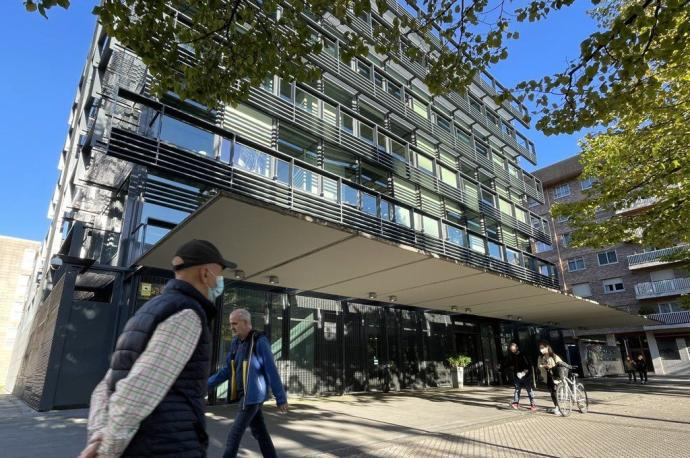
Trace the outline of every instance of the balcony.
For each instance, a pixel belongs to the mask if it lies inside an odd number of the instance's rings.
[[[686,251],[690,250],[690,245],[682,245],[679,246],[667,248],[631,255],[628,256],[628,261],[629,269],[632,270],[642,269],[675,262],[674,260],[669,261],[664,258]]]
[[[667,325],[690,324],[690,310],[686,311],[682,311],[666,313],[660,313],[647,315],[647,318],[655,320]]]
[[[635,212],[642,210],[654,205],[658,199],[655,197],[649,197],[651,198],[638,199],[629,206],[618,210],[616,212],[617,215]]]
[[[690,293],[690,278],[684,277],[658,281],[639,283],[635,285],[636,297],[638,300],[685,294]]]

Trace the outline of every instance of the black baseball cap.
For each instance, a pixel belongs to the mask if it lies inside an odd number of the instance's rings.
[[[237,268],[236,264],[223,258],[218,249],[211,243],[205,240],[193,239],[180,246],[176,252],[174,257],[179,257],[183,262],[173,265],[173,270],[176,271],[194,266],[213,263],[221,265],[223,269],[228,268]]]

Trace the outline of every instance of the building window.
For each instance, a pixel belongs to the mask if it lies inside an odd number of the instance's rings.
[[[591,289],[589,283],[582,283],[578,284],[573,284],[572,287],[572,294],[576,296],[583,297],[588,297],[592,296]]]
[[[614,293],[625,291],[625,290],[622,278],[617,277],[615,278],[607,279],[602,282],[605,294],[609,294]]]
[[[560,224],[566,223],[569,221],[569,217],[564,215],[560,215],[559,217],[558,215],[556,222]]]
[[[482,254],[486,254],[486,250],[484,242],[484,240],[477,236],[470,234],[469,235],[469,240],[470,248],[474,251],[478,252]]]
[[[571,191],[569,183],[565,183],[555,187],[553,192],[554,194],[554,199],[558,199],[566,197],[570,195]]]
[[[583,257],[579,257],[577,258],[569,259],[568,262],[568,268],[569,272],[573,272],[583,270],[585,269],[585,262]]]
[[[682,359],[681,358],[678,347],[677,342],[675,338],[657,338],[656,340],[660,357],[664,360],[674,360],[678,361]]]
[[[450,121],[450,120],[443,116],[438,114],[435,114],[436,121],[436,125],[449,133],[451,132]]]
[[[480,113],[482,112],[482,104],[479,100],[472,96],[470,96],[469,99],[469,103],[471,107],[475,110]]]
[[[506,261],[510,264],[518,266],[522,265],[521,264],[520,253],[514,250],[507,248],[506,249]]]
[[[488,244],[489,251],[489,255],[493,258],[500,260],[503,260],[503,253],[500,245],[496,243],[489,241]]]
[[[536,241],[535,245],[536,253],[540,253],[547,252],[552,250],[552,246],[550,244],[540,241]]]
[[[442,182],[455,188],[458,186],[456,172],[452,171],[452,170],[442,166],[439,166],[440,170],[441,178]]]
[[[600,266],[618,263],[617,255],[615,250],[609,250],[611,251],[601,252],[597,254],[598,260]]]
[[[584,190],[589,189],[592,187],[593,183],[593,179],[592,178],[588,178],[580,181],[581,190]]]
[[[538,201],[530,197],[528,197],[528,206],[529,208],[533,208],[538,206],[541,205]]]
[[[664,303],[659,303],[658,306],[659,313],[667,313],[678,312],[683,311],[683,310],[678,302],[662,302]]]
[[[447,241],[456,245],[462,246],[466,246],[465,239],[465,234],[463,230],[449,225],[445,225],[446,231],[446,237]]]
[[[419,169],[432,175],[434,175],[434,163],[432,159],[422,154],[417,154],[417,165]]]
[[[562,247],[568,247],[571,243],[572,239],[572,235],[569,231],[569,233],[565,233],[560,235],[560,239]]]

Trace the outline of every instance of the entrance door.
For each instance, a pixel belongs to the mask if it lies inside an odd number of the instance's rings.
[[[367,379],[368,390],[375,391],[383,391],[386,383],[386,369],[387,365],[386,344],[381,313],[377,308],[367,313],[365,318],[367,339],[367,362],[368,368]]]

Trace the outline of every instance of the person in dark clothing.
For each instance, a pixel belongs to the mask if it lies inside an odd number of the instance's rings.
[[[636,365],[631,356],[629,354],[627,357],[626,355],[626,359],[624,362],[625,370],[628,375],[629,379],[629,383],[635,382],[636,383],[637,382],[636,369]]]
[[[251,314],[245,309],[236,309],[230,314],[229,321],[234,335],[226,361],[226,366],[208,379],[208,390],[212,389],[225,381],[229,383],[229,401],[239,401],[239,410],[228,436],[223,458],[233,458],[237,456],[241,439],[248,426],[253,436],[258,442],[263,457],[276,457],[277,455],[265,422],[262,411],[263,403],[270,398],[269,387],[275,397],[278,408],[281,413],[286,413],[288,409],[287,397],[274,361],[270,342],[264,333],[253,330],[251,324]]]
[[[176,277],[167,283],[163,292],[141,306],[127,322],[112,355],[109,369],[92,394],[87,431],[87,445],[79,458],[110,457],[141,457],[145,456],[185,458],[205,458],[208,444],[204,407],[212,350],[212,337],[210,322],[216,314],[215,300],[222,294],[224,286],[223,269],[237,266],[222,257],[216,247],[204,240],[192,240],[179,247],[171,263]]]
[[[637,357],[636,364],[636,368],[638,372],[641,384],[646,384],[648,380],[647,377],[647,363],[644,356],[641,352]]]
[[[533,391],[532,380],[533,382],[531,367],[528,358],[520,352],[517,342],[511,342],[509,346],[509,351],[504,360],[502,366],[502,370],[508,371],[512,374],[514,387],[514,395],[511,407],[518,410],[522,389],[525,388],[530,402],[530,410],[535,412],[536,408]]]

